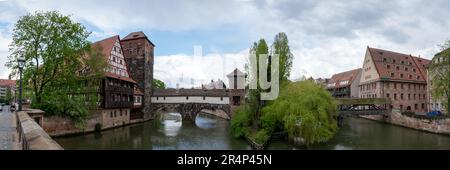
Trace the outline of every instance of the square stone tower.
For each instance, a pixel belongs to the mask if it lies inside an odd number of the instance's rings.
[[[137,32],[133,32],[129,34],[120,41],[122,46],[125,59],[131,78],[136,81],[138,87],[144,94],[143,104],[144,104],[142,111],[144,115],[144,118],[148,118],[148,116],[151,116],[151,100],[152,88],[153,76],[154,54],[154,48],[155,46],[142,31]]]
[[[227,75],[228,80],[229,82],[229,84],[228,91],[229,89],[230,106],[234,107],[243,104],[245,101],[245,74],[240,71],[239,69],[235,69],[234,71]]]

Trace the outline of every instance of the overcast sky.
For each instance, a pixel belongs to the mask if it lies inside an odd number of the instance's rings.
[[[335,73],[361,67],[365,51],[367,46],[415,55],[430,59],[439,49],[438,44],[442,44],[450,38],[450,1],[446,0],[423,1],[419,0],[321,0],[237,0],[233,1],[227,0],[208,1],[204,0],[166,0],[162,1],[136,0],[125,1],[105,0],[66,0],[58,1],[30,0],[0,0],[0,78],[7,78],[9,70],[4,66],[14,24],[21,15],[38,10],[57,10],[64,14],[71,15],[73,19],[85,25],[92,34],[89,40],[96,41],[118,34],[122,37],[133,31],[144,31],[155,45],[155,78],[161,79],[173,88],[177,82],[186,87],[208,82],[212,79],[224,79],[226,74],[237,68],[242,70],[251,44],[261,38],[266,39],[270,45],[278,32],[286,32],[290,41],[291,49],[295,57],[290,79],[296,79],[302,76],[329,77]],[[202,46],[204,58],[193,60],[194,46]]]

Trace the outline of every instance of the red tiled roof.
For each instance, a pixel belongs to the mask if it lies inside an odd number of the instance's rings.
[[[137,82],[132,79],[133,78],[121,76],[120,75],[108,72],[105,72],[105,76],[108,77],[118,79],[125,81],[132,82],[130,83],[135,83]]]
[[[120,36],[116,35],[99,41],[98,41],[92,44],[92,48],[93,47],[99,46],[102,47],[102,52],[106,59],[108,60],[111,53],[113,47],[117,39],[118,41],[119,37]]]
[[[426,67],[430,62],[430,60],[422,58],[400,53],[380,49],[372,48],[368,48],[369,52],[375,65],[377,71],[381,78],[392,80],[401,81],[411,81],[426,82]],[[393,72],[393,76],[391,75]]]
[[[335,86],[329,88],[336,88],[350,86],[357,77],[358,73],[361,72],[361,68],[357,68],[359,69],[356,69],[340,73],[336,74],[333,75],[329,81],[329,84],[335,83]],[[343,81],[348,81],[348,84],[342,85],[339,83]]]
[[[1,79],[0,80],[0,86],[10,86],[8,87],[16,86],[16,80]]]

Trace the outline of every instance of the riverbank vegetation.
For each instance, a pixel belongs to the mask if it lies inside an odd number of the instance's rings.
[[[256,54],[257,62],[261,53],[271,55],[278,54],[280,59],[279,72],[280,92],[278,98],[272,101],[264,101],[260,99],[260,94],[267,91],[260,88],[259,82],[256,89],[247,89],[248,93],[248,99],[244,105],[236,109],[231,120],[231,132],[234,138],[247,138],[261,145],[266,144],[271,137],[273,133],[282,132],[286,132],[289,140],[294,141],[303,141],[303,145],[308,145],[327,141],[332,138],[337,130],[337,125],[333,117],[337,110],[337,104],[330,94],[321,86],[317,84],[312,80],[303,79],[297,82],[293,82],[289,80],[290,72],[292,65],[293,56],[289,48],[287,35],[284,33],[277,34],[269,52],[269,48],[264,38],[254,43],[249,54]],[[256,66],[259,74],[259,68],[258,63],[255,65],[246,64],[246,71],[250,78],[258,78],[258,75],[253,75],[248,71]]]

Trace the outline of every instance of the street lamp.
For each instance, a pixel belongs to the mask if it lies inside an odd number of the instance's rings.
[[[18,111],[22,111],[22,73],[25,63],[25,58],[21,57],[20,56],[17,60],[18,64],[20,78],[19,82],[20,80],[19,95],[19,106]]]

